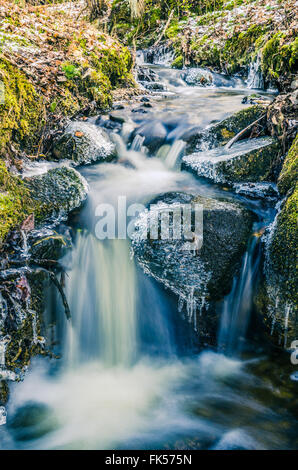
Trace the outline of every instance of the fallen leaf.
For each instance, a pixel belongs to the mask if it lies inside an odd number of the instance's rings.
[[[84,133],[80,131],[76,131],[75,134],[75,136],[80,138],[84,136]]]

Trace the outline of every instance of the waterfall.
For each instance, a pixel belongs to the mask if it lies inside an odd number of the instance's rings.
[[[220,326],[218,338],[218,346],[219,350],[225,350],[228,355],[237,355],[241,350],[249,322],[252,309],[253,291],[254,282],[256,277],[260,260],[260,255],[257,236],[253,236],[250,241],[248,248],[243,258],[239,277],[234,278],[231,292],[224,300],[221,316]]]
[[[247,80],[247,87],[251,89],[264,89],[264,78],[261,69],[261,59],[259,55],[258,55],[256,60],[250,64],[248,77]]]
[[[99,241],[93,235],[79,232],[73,252],[70,272],[66,284],[66,292],[72,314],[71,323],[68,328],[68,335],[66,345],[66,355],[71,366],[78,365],[91,359],[99,359],[108,365],[128,365],[132,363],[136,354],[136,301],[135,268],[134,263],[130,258],[129,246],[126,240]]]
[[[182,158],[184,151],[186,145],[184,141],[180,140],[178,140],[173,143],[165,159],[165,164],[168,168],[173,169],[176,165],[177,161],[181,158]]]

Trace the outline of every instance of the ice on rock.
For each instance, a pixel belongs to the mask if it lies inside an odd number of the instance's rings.
[[[4,406],[0,406],[0,426],[3,425],[5,425],[7,421],[7,415],[6,408]]]

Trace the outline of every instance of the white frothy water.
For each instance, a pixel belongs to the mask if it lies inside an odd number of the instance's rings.
[[[78,233],[75,247],[72,253],[72,259],[66,285],[66,293],[72,315],[71,325],[69,327],[65,353],[68,357],[71,365],[78,365],[87,359],[100,357],[106,365],[131,364],[136,354],[136,300],[135,267],[129,255],[129,248],[125,240],[114,240],[110,242],[103,242],[98,240],[92,235],[86,235]]]
[[[250,64],[248,77],[247,80],[247,87],[251,89],[264,89],[264,79],[261,68],[261,59],[260,55],[258,55],[255,61]]]
[[[233,282],[233,286],[231,291],[224,301],[218,341],[218,345],[219,349],[225,349],[227,353],[231,355],[241,352],[241,345],[244,340],[249,321],[252,308],[252,299],[254,278],[259,265],[259,255],[254,261],[254,256],[257,243],[257,238],[253,237],[249,248],[244,255],[241,268],[240,277],[235,278]]]

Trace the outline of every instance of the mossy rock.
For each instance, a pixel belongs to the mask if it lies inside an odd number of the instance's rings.
[[[214,199],[180,193],[166,193],[150,203],[150,211],[140,214],[136,222],[136,230],[132,238],[132,246],[136,258],[144,270],[176,294],[182,302],[187,303],[191,320],[197,328],[198,333],[206,342],[215,343],[218,321],[215,310],[215,302],[219,301],[230,291],[233,278],[239,268],[242,254],[246,247],[252,224],[253,218],[250,212],[238,204]],[[153,239],[148,230],[148,218],[156,211],[167,213],[176,209],[180,210],[185,204],[193,204],[192,208],[193,214],[197,203],[203,210],[203,241],[202,247],[197,249],[185,239],[185,234],[176,239],[170,238],[163,239],[159,232],[158,238]],[[155,227],[158,219],[153,216],[151,220],[151,227]],[[191,229],[192,233],[199,228],[192,225]],[[170,234],[173,230],[172,223],[170,216]],[[201,238],[198,232],[194,238],[196,244],[196,237]]]
[[[46,174],[26,179],[26,185],[30,192],[32,199],[36,201],[37,209],[35,213],[36,219],[38,223],[47,221],[56,223],[58,221],[66,218],[70,211],[80,206],[85,199],[87,195],[88,188],[85,179],[73,168],[62,167],[60,168],[49,170]]]
[[[211,127],[208,133],[209,137],[213,142],[213,146],[221,144],[222,145],[228,142],[231,138],[251,124],[265,114],[266,109],[262,106],[258,105],[254,105],[239,111],[231,116],[230,116],[219,123]]]
[[[279,344],[289,349],[291,341],[298,339],[298,301],[297,286],[298,282],[297,269],[297,257],[298,235],[297,227],[298,215],[298,186],[297,182],[294,191],[286,200],[280,212],[277,216],[267,237],[266,250],[265,275],[266,281],[265,285],[267,298],[265,299],[264,306],[262,310],[265,322],[272,331],[274,340]]]
[[[171,65],[172,68],[178,69],[182,69],[183,68],[184,60],[183,62],[183,57],[184,56],[180,55],[179,56],[175,58]]]
[[[200,177],[205,177],[217,183],[254,182],[265,181],[269,181],[273,179],[275,162],[278,162],[280,153],[280,145],[278,141],[268,137],[264,137],[256,139],[245,140],[235,144],[229,149],[218,147],[209,151],[203,152],[199,152],[183,157],[182,168],[192,172]]]
[[[72,160],[74,165],[89,164],[98,161],[111,161],[115,156],[115,146],[111,141],[107,133],[102,129],[96,125],[80,121],[74,121],[67,126],[62,137],[55,140],[53,151],[54,157],[59,160],[62,159],[68,159]]]
[[[224,145],[237,134],[255,121],[263,116],[266,112],[266,108],[260,105],[254,105],[243,109],[215,124],[205,131],[201,131],[197,133],[197,136],[193,135],[188,139],[185,139],[187,144],[186,149],[188,154],[197,150],[200,150],[200,144],[202,140],[204,143],[204,148],[207,142],[210,149],[217,146]]]
[[[23,221],[30,213],[34,212],[36,204],[31,199],[30,193],[20,178],[11,174],[7,169],[4,162],[0,160],[0,239],[0,246],[10,230]]]
[[[285,195],[290,189],[294,188],[298,180],[298,135],[297,135],[286,157],[280,174],[278,180],[278,187],[280,194]]]
[[[31,83],[21,71],[7,60],[0,56],[0,79],[4,84],[4,100],[0,104],[0,154],[4,154],[8,145],[11,140],[23,145],[28,151],[37,143],[40,132],[44,123],[43,114],[44,116],[44,108],[42,100]]]

